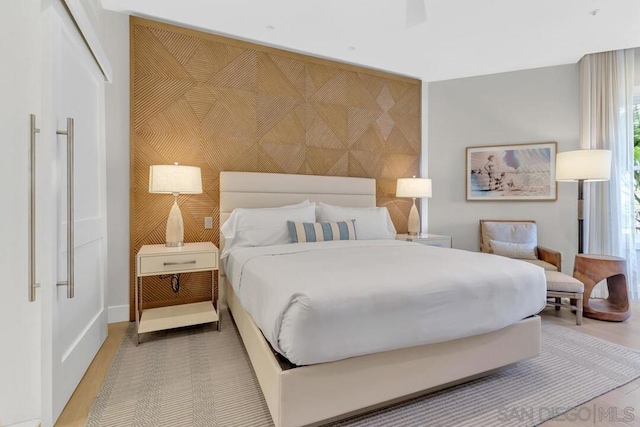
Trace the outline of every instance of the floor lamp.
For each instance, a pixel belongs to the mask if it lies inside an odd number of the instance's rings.
[[[607,181],[610,179],[611,165],[611,151],[607,150],[585,149],[558,153],[556,159],[556,181],[578,181],[578,253],[583,253],[584,245],[584,231],[583,226],[584,218],[583,195],[583,182]]]
[[[422,178],[416,178],[415,176],[412,178],[401,178],[397,180],[396,197],[405,197],[413,199],[413,203],[408,220],[408,235],[417,235],[421,232],[420,217],[415,202],[417,198],[422,198],[431,197],[432,193],[432,183],[430,179]]]

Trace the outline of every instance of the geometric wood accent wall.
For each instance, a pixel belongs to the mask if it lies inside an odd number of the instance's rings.
[[[164,243],[166,221],[173,199],[170,195],[148,194],[149,165],[178,163],[202,168],[203,194],[179,196],[184,221],[185,241],[219,241],[219,171],[250,171],[377,178],[377,204],[388,208],[397,230],[405,233],[411,200],[394,198],[396,179],[419,174],[421,143],[421,81],[413,79],[259,45],[144,19],[131,17],[131,264],[140,245]],[[175,295],[167,280],[146,277],[144,291],[145,307],[211,299],[210,273],[183,275],[181,290]],[[205,216],[214,217],[214,229],[204,229]]]

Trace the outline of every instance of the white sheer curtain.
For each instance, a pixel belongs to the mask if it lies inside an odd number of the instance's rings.
[[[585,201],[585,253],[604,254],[622,257],[627,260],[627,278],[631,299],[640,299],[637,281],[635,243],[633,127],[632,114],[634,50],[629,49],[586,55],[581,61],[582,118],[581,145],[583,149],[608,149],[612,151],[612,161],[611,178],[610,182],[592,183],[585,183],[584,197]],[[598,297],[606,297],[606,289],[602,286],[598,286],[593,296]]]

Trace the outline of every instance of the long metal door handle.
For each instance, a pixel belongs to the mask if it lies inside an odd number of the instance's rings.
[[[56,286],[67,286],[67,299],[74,298],[74,118],[67,118],[67,130],[63,131],[57,130],[56,135],[66,135],[67,147],[67,256],[67,282],[58,282]]]
[[[41,131],[36,126],[36,116],[30,113],[30,137],[29,160],[29,171],[30,175],[29,184],[29,202],[28,213],[29,217],[28,242],[28,269],[28,301],[33,303],[36,299],[36,288],[39,287],[39,283],[36,283],[36,134]]]
[[[165,262],[164,261],[163,266],[174,266],[183,265],[196,264],[196,260],[190,260],[192,261],[178,262]]]

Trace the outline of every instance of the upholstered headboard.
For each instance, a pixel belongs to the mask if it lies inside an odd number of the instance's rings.
[[[220,226],[224,223],[234,208],[242,207],[246,208],[275,207],[295,203],[308,199],[314,202],[323,202],[341,206],[367,207],[376,205],[376,186],[375,179],[365,178],[287,174],[247,172],[220,172]]]
[[[376,206],[376,179],[367,178],[285,174],[249,172],[220,172],[220,226],[228,219],[234,208],[246,208],[276,207],[300,202],[308,199],[313,202],[322,202],[341,206],[368,207]],[[224,286],[219,286],[220,300],[225,304],[224,293]],[[220,285],[224,284],[225,276],[222,267],[220,273]],[[224,236],[220,235],[220,252],[224,246]]]

